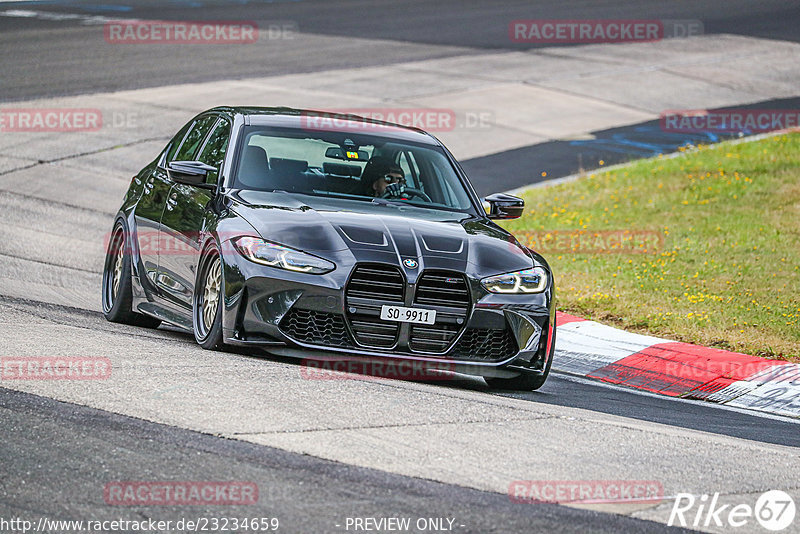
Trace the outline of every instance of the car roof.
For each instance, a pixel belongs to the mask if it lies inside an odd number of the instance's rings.
[[[431,135],[421,129],[363,117],[353,114],[283,107],[223,107],[212,108],[209,112],[225,113],[232,118],[237,115],[245,117],[245,124],[303,129],[372,134],[395,139],[439,146],[441,144]]]

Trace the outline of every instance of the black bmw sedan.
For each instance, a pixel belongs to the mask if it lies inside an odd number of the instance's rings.
[[[216,108],[203,112],[181,128],[157,158],[134,176],[109,234],[102,289],[103,312],[109,321],[152,327],[164,322],[193,333],[200,346],[215,350],[227,345],[259,347],[275,354],[305,358],[340,356],[410,361],[485,377],[491,387],[532,390],[541,387],[548,375],[554,351],[555,321],[553,276],[546,261],[492,221],[521,216],[523,200],[502,193],[479,199],[454,157],[437,139],[421,130],[357,117],[282,108]]]

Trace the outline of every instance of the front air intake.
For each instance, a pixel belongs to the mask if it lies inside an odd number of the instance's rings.
[[[471,305],[469,290],[464,275],[460,273],[444,271],[427,271],[419,278],[414,299],[414,305],[423,308],[429,308],[437,310],[436,321],[434,325],[413,325],[410,332],[409,347],[411,351],[438,354],[446,352],[465,325]]]
[[[354,269],[345,291],[347,310],[346,316],[355,339],[360,346],[376,348],[393,348],[397,342],[400,323],[384,321],[379,318],[382,305],[403,305],[404,299],[405,279],[397,267],[381,264],[360,264]]]
[[[335,314],[316,311],[292,308],[281,321],[280,327],[284,334],[297,341],[310,344],[337,347],[349,347],[353,344],[349,339],[343,317],[339,314]]]

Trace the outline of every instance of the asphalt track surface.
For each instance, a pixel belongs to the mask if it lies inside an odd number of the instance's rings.
[[[643,394],[621,387],[599,383],[586,379],[553,373],[544,386],[535,392],[502,392],[490,390],[482,379],[465,376],[439,383],[436,387],[483,392],[544,404],[585,409],[607,414],[749,440],[800,448],[800,425],[782,417],[768,418],[752,412],[728,409],[715,404],[698,401],[688,401],[650,394]],[[105,321],[100,313],[43,303],[38,303],[0,296],[0,304],[23,310],[32,316],[58,324],[80,324],[84,327],[102,330],[115,330],[115,325]],[[171,342],[176,341],[191,348],[195,343],[192,335],[170,327],[163,327],[155,331],[135,329]],[[300,361],[263,354],[258,357],[299,366]]]
[[[640,123],[591,132],[592,139],[582,140],[555,140],[462,161],[462,167],[469,176],[479,195],[486,195],[498,190],[510,190],[526,186],[530,183],[541,183],[553,178],[571,175],[579,172],[656,156],[673,152],[682,146],[715,143],[736,138],[737,134],[701,132],[697,133],[667,134],[660,128],[659,120]],[[800,98],[785,98],[758,102],[737,107],[741,109],[799,109]],[[531,161],[539,163],[547,176],[530,175]],[[503,173],[497,173],[497,169],[502,169]]]
[[[0,477],[0,517],[100,520],[149,518],[174,521],[191,517],[278,517],[285,532],[341,532],[346,517],[455,517],[458,532],[658,532],[668,529],[662,524],[550,504],[512,504],[506,495],[430,481],[427,476],[409,477],[290,452],[146,421],[51,398],[0,388],[0,419],[2,426]],[[426,402],[413,401],[414,383],[383,384],[397,402],[414,402],[396,409],[410,414],[412,426],[425,417],[428,405],[441,409],[441,397],[456,405],[464,394],[505,397],[529,403],[535,411],[563,407],[562,418],[578,409],[585,414],[606,414],[624,421],[639,421],[757,443],[799,447],[798,423],[724,409],[714,405],[641,395],[633,391],[554,374],[540,391],[529,393],[491,392],[480,378],[462,377],[436,385],[420,384],[438,390]],[[278,365],[288,377],[301,375],[299,362],[271,356],[232,352],[223,362],[218,354],[198,351],[191,336],[168,328],[151,331],[108,324],[99,313],[2,297],[0,307],[13,318],[3,326],[20,332],[26,328],[48,332],[48,324],[78,333],[48,335],[51,346],[74,345],[77,337],[95,353],[116,354],[115,347],[148,352],[163,346],[156,358],[168,365],[193,368],[203,361],[220,361],[207,373],[230,372],[250,376],[298,407],[309,398],[309,392],[272,375],[270,368]],[[101,489],[109,482],[126,480],[240,480],[257,483],[260,496],[257,505],[236,507],[204,506],[106,506]],[[176,377],[143,360],[141,365],[156,377],[155,394],[148,378],[131,384],[136,397],[164,396],[173,398],[176,404],[162,403],[163,409],[185,411],[178,403],[197,407],[199,415],[212,408],[190,384],[194,379],[183,370]],[[347,381],[341,402],[375,402],[370,382]],[[573,472],[590,471],[605,461],[601,452],[586,465],[569,467]],[[627,443],[622,456],[637,464],[636,449],[644,444]],[[674,445],[652,451],[654,463],[663,454],[676,455]],[[610,434],[587,439],[607,451]],[[262,378],[234,367],[244,363],[255,365]],[[540,441],[538,446],[558,450],[571,445]],[[323,403],[336,402],[330,391],[322,395],[311,393]],[[241,413],[243,418],[253,417],[260,409],[256,406]],[[470,434],[475,428],[468,424],[451,430]],[[48,343],[31,335],[32,346],[48,347]],[[185,351],[200,352],[201,359],[184,359]],[[523,470],[523,479],[539,480],[537,473]],[[685,436],[680,446],[692,449],[694,442]],[[235,402],[250,404],[245,390]],[[309,430],[324,442],[326,433]],[[257,392],[251,401],[264,405]],[[137,349],[147,339],[152,348]],[[702,461],[690,469],[706,469]],[[361,424],[337,419],[337,424]],[[678,456],[700,454],[688,450]],[[615,432],[613,424],[602,431]],[[487,466],[487,476],[496,474]]]
[[[620,532],[641,533],[681,531],[657,523],[548,504],[513,504],[507,496],[376,471],[165,426],[0,388],[0,418],[4,422],[0,453],[6,460],[1,465],[0,518],[41,516],[64,520],[156,519],[160,521],[219,517],[278,518],[281,532],[329,533],[346,531],[347,517],[383,517],[452,518],[454,532],[473,533],[506,532]],[[260,496],[256,505],[166,507],[106,506],[102,488],[111,481],[141,480],[144,473],[157,474],[158,480],[227,480],[257,482]],[[25,486],[15,485],[25,479]]]
[[[101,4],[76,0],[0,2],[0,49],[11,52],[0,57],[0,102],[4,102],[179,84],[387,65],[404,62],[482,54],[491,51],[520,51],[557,45],[513,43],[508,36],[508,22],[517,19],[631,19],[700,20],[705,34],[729,34],[799,42],[800,38],[800,5],[775,0],[756,3],[745,0],[722,2],[711,0],[681,4],[650,1],[620,2],[465,2],[317,1],[313,0],[271,1],[108,1]],[[592,140],[556,140],[461,161],[478,192],[482,195],[602,166],[673,151],[689,143],[712,143],[730,136],[703,134],[664,134],[656,120],[591,132]],[[262,30],[283,25],[291,26],[290,38],[264,38],[250,45],[108,45],[102,38],[103,21],[117,18],[133,19],[254,21]],[[758,102],[741,108],[797,109],[797,98]],[[532,160],[546,176],[530,172]],[[22,11],[29,15],[7,16],[2,14]],[[404,81],[389,79],[388,85]]]
[[[13,52],[0,58],[3,75],[0,81],[0,97],[3,101],[227,79],[387,64],[396,62],[498,50],[524,50],[544,45],[512,43],[508,34],[508,22],[518,19],[626,19],[701,20],[706,34],[725,33],[792,41],[800,41],[800,4],[780,0],[665,2],[656,0],[616,1],[562,1],[530,2],[517,0],[479,1],[445,0],[441,1],[413,0],[409,2],[352,0],[337,2],[323,0],[226,2],[218,1],[105,1],[101,3],[60,0],[37,2],[0,2],[0,10],[27,10],[109,17],[175,20],[254,20],[262,29],[274,24],[293,23],[299,33],[294,40],[272,39],[255,46],[216,46],[212,52],[198,46],[110,46],[92,37],[102,31],[99,26],[85,25],[82,20],[52,20],[0,16],[0,48]]]
[[[173,518],[220,515],[219,509],[141,509],[104,506],[101,487],[110,480],[175,479],[194,480],[257,480],[262,496],[257,506],[225,515],[278,516],[288,532],[337,532],[336,523],[349,516],[457,517],[462,532],[654,532],[668,529],[657,523],[546,504],[514,506],[505,495],[389,473],[199,433],[15,391],[0,388],[0,456],[11,460],[0,463],[0,517],[34,515],[81,519],[136,517]],[[212,52],[170,46],[156,52],[129,47],[87,46],[87,34],[99,30],[76,21],[0,17],[0,49],[7,51],[0,60],[0,102],[198,81],[303,72],[477,53],[490,49],[523,49],[527,46],[508,42],[507,21],[519,18],[645,18],[702,19],[706,33],[728,33],[797,41],[800,6],[779,2],[699,2],[688,4],[645,2],[554,2],[533,6],[527,2],[261,2],[222,5],[218,2],[196,2],[193,9],[184,2],[108,2],[96,7],[83,2],[0,2],[0,8],[136,18],[279,21],[296,22],[302,37],[265,49],[217,48]],[[759,443],[800,447],[798,424],[694,402],[677,401],[554,375],[538,393],[502,394],[488,390],[482,380],[466,378],[437,387],[511,398],[529,403],[578,409]],[[17,309],[53,324],[104,325],[100,314],[56,305],[0,298],[2,309]],[[466,169],[505,168],[510,176],[529,157],[552,157],[554,164],[573,154],[535,145],[515,154],[496,155],[465,162]],[[191,336],[162,329],[147,335],[191,348]],[[552,177],[573,172],[574,160],[551,173]],[[614,154],[600,146],[595,157],[614,162]],[[628,131],[647,136],[647,123],[630,127]],[[371,39],[368,51],[358,46],[358,38]],[[263,366],[283,360],[264,357]]]

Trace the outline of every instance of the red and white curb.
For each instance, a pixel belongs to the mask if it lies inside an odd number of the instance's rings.
[[[703,400],[785,416],[800,417],[800,365],[765,359],[733,352],[632,333],[563,313],[557,312],[557,334],[553,370],[560,371],[669,396]]]

